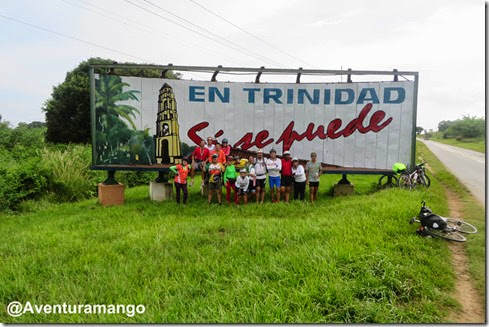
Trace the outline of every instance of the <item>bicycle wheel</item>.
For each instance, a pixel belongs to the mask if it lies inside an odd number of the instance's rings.
[[[442,238],[450,241],[461,242],[465,242],[466,240],[465,236],[464,236],[456,231],[444,230],[440,230],[427,228],[425,227],[426,232],[432,236]]]
[[[429,188],[431,184],[430,178],[425,174],[423,176],[419,176],[418,179],[419,183],[423,185],[427,188]]]
[[[389,180],[389,175],[383,175],[379,180],[378,186],[381,188],[396,187],[398,186],[399,182],[396,176],[390,176],[392,177],[390,181]]]
[[[412,183],[410,178],[408,174],[402,174],[399,178],[398,185],[399,183],[399,188],[404,189],[411,189],[412,187]]]
[[[448,227],[453,229],[462,233],[470,234],[474,234],[477,233],[477,228],[474,226],[468,223],[461,220],[450,218],[446,218],[447,220]]]

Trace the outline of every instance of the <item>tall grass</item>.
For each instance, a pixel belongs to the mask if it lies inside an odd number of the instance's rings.
[[[94,187],[89,168],[90,164],[90,158],[87,158],[87,154],[86,147],[81,145],[73,145],[64,150],[50,150],[46,149],[40,150],[41,166],[48,177],[49,183],[49,191],[55,194],[57,199],[61,201],[76,201],[88,198],[94,194]]]

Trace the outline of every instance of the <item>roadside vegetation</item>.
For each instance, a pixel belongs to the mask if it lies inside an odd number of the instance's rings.
[[[423,127],[417,127],[418,136],[435,141],[456,146],[483,153],[485,153],[485,118],[465,116],[463,118],[452,121],[441,121],[438,125],[438,131],[423,131],[426,132],[422,135]]]

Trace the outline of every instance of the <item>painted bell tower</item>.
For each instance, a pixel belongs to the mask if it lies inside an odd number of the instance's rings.
[[[179,130],[177,109],[177,105],[172,87],[166,83],[159,89],[158,110],[156,124],[155,146],[156,154],[156,162],[159,164],[176,164],[181,163],[181,154],[179,134]]]

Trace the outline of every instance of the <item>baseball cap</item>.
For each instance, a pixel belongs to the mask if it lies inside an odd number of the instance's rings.
[[[293,157],[292,161],[298,161],[298,158],[297,157]]]
[[[212,156],[212,158],[217,158],[220,156],[216,153],[215,152]]]
[[[226,138],[225,137],[222,141],[222,143],[228,143],[228,139]]]
[[[282,154],[285,156],[286,155],[290,155],[290,151],[286,151]]]
[[[272,148],[270,151],[270,153],[275,152],[276,154],[276,150]]]
[[[246,173],[247,172],[246,169],[245,170],[244,168],[240,170],[240,173],[245,172]]]
[[[262,149],[258,149],[257,153],[263,153],[263,150]]]

